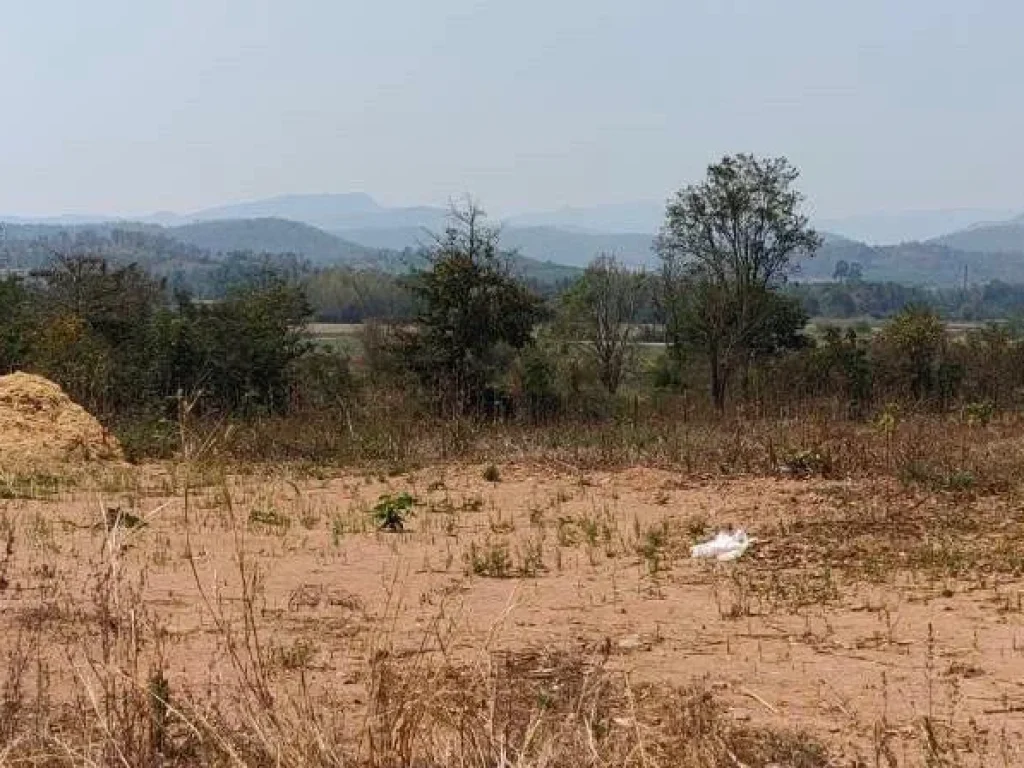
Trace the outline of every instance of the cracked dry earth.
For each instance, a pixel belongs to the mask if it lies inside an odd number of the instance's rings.
[[[318,479],[285,472],[241,476],[193,490],[187,514],[182,493],[172,493],[163,470],[151,468],[120,488],[66,490],[3,500],[3,521],[9,543],[0,595],[0,634],[9,645],[32,612],[47,615],[43,625],[54,660],[65,659],[105,559],[103,509],[118,508],[145,522],[120,532],[122,576],[137,594],[139,620],[161,629],[161,650],[172,685],[193,690],[210,689],[225,674],[224,649],[214,618],[240,615],[238,552],[245,551],[262,641],[287,675],[301,668],[310,685],[325,687],[356,723],[367,702],[366,662],[376,648],[412,655],[433,647],[469,659],[484,650],[554,647],[601,656],[636,682],[706,683],[727,706],[730,717],[757,725],[805,730],[828,745],[840,764],[918,763],[927,739],[972,764],[1013,765],[1024,761],[1024,515],[1015,493],[996,496],[936,495],[881,481],[692,477],[644,467],[604,473],[522,463],[498,465],[499,482],[486,482],[482,465],[445,465],[389,477],[353,472]],[[759,542],[737,563],[690,561],[690,544],[724,526],[744,526]],[[378,532],[369,512],[383,493],[409,492],[417,502],[401,533]]]

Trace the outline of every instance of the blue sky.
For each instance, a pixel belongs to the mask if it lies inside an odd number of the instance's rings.
[[[609,0],[363,0],[180,0],[172,2],[42,0],[7,5],[0,26],[0,66],[5,74],[0,143],[0,212],[14,214],[181,212],[220,203],[285,193],[365,191],[387,204],[440,204],[469,191],[496,213],[663,198],[725,152],[785,154],[803,170],[802,185],[818,216],[835,217],[884,210],[1024,207],[1024,45],[1024,4],[1007,0],[711,1]]]

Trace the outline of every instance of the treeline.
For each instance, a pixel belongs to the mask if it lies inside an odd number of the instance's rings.
[[[487,227],[477,209],[464,210],[430,256],[430,267],[410,283],[417,300],[413,321],[374,341],[374,381],[404,381],[401,387],[440,414],[503,416],[531,421],[566,418],[607,418],[634,402],[678,395],[697,408],[704,397],[721,414],[731,405],[775,411],[822,399],[844,404],[846,415],[859,418],[890,402],[941,409],[965,402],[1012,403],[1024,392],[1024,349],[1008,325],[984,327],[957,337],[950,336],[936,308],[921,300],[944,296],[914,291],[890,294],[882,311],[893,317],[878,333],[827,329],[821,338],[807,334],[807,293],[798,287],[786,290],[785,279],[794,256],[814,253],[821,241],[799,209],[803,198],[792,188],[798,174],[785,160],[737,155],[710,167],[705,181],[682,189],[668,206],[658,248],[662,269],[647,274],[627,268],[608,255],[596,258],[576,285],[554,302],[544,303],[510,275],[501,262],[497,231]],[[655,313],[665,345],[643,347],[645,320]],[[886,297],[856,279],[838,284],[841,289]]]
[[[46,267],[56,255],[87,254],[102,258],[112,264],[126,265],[132,263],[154,270],[186,265],[202,268],[213,261],[213,254],[175,239],[155,229],[129,229],[106,223],[66,228],[55,233],[52,227],[40,225],[4,225],[2,250],[3,258],[13,266],[31,269]]]
[[[301,283],[310,303],[315,319],[321,322],[338,323],[360,323],[370,321],[394,322],[408,320],[414,316],[415,302],[408,278],[389,274],[374,270],[363,270],[339,267],[320,270],[304,275]]]
[[[835,282],[794,284],[787,287],[786,292],[799,300],[807,313],[815,317],[843,319],[863,317],[890,318],[910,306],[926,306],[932,308],[942,317],[953,320],[973,321],[1007,319],[1024,315],[1024,284],[1014,284],[998,281],[958,288],[930,288],[890,282],[867,282],[859,280],[840,280]]]
[[[128,228],[108,223],[68,228],[54,233],[52,226],[11,225],[0,247],[1,267],[5,264],[23,270],[43,269],[55,258],[86,254],[105,261],[112,267],[135,265],[162,281],[169,298],[185,292],[196,299],[219,300],[235,292],[261,285],[269,276],[302,285],[309,299],[314,318],[322,322],[358,323],[373,320],[401,320],[413,317],[413,295],[408,286],[408,274],[428,265],[428,257],[422,250],[376,251],[373,265],[313,265],[306,256],[294,252],[241,250],[213,251],[183,242],[157,228],[138,225]],[[509,263],[532,289],[544,297],[553,297],[570,285],[578,270],[551,264],[523,260],[508,253]]]
[[[219,300],[237,291],[257,286],[270,277],[300,284],[308,296],[314,319],[321,322],[352,323],[409,320],[415,314],[414,293],[410,288],[409,275],[429,265],[429,254],[424,251],[382,254],[378,268],[341,265],[316,267],[300,254],[241,251],[215,253],[184,243],[154,228],[125,229],[116,225],[91,225],[53,234],[48,227],[17,226],[18,235],[4,242],[4,254],[10,264],[35,269],[43,268],[56,257],[85,254],[102,259],[113,267],[135,264],[162,281],[169,298],[183,292],[197,299]],[[1024,285],[997,281],[960,287],[935,288],[892,282],[863,281],[860,263],[840,261],[832,282],[810,283],[793,282],[782,289],[785,294],[797,298],[808,316],[834,319],[890,318],[908,306],[929,306],[945,319],[971,321],[1012,318],[1024,315]],[[526,282],[533,291],[550,300],[572,290],[578,279],[553,270],[549,279],[540,280],[534,275]],[[641,323],[658,324],[657,307],[651,302],[641,310]],[[517,275],[516,260],[510,257],[510,270]],[[646,279],[656,282],[657,274],[649,274]]]
[[[404,274],[390,274],[376,270],[345,267],[330,267],[307,272],[298,278],[309,300],[313,315],[317,321],[331,323],[405,322],[414,319],[418,309],[415,271]],[[546,301],[552,301],[571,290],[576,281],[563,279],[553,282],[519,278],[520,282],[535,294]],[[502,257],[511,274],[515,275],[514,262],[504,253]],[[424,254],[420,271],[429,266],[429,254]]]
[[[643,418],[677,420],[745,413],[782,414],[809,404],[826,403],[831,417],[865,418],[892,408],[967,409],[982,416],[995,408],[1016,405],[1024,398],[1024,346],[1008,323],[950,335],[936,306],[936,294],[884,292],[858,280],[814,288],[880,296],[878,313],[896,312],[880,330],[807,332],[809,299],[823,296],[784,282],[794,255],[812,253],[821,241],[800,211],[802,199],[793,189],[796,171],[784,160],[737,155],[709,168],[707,179],[682,189],[669,205],[658,246],[661,268],[641,273],[608,256],[598,256],[575,283],[545,296],[516,273],[516,260],[501,248],[500,234],[474,206],[454,212],[448,228],[422,256],[422,269],[401,278],[352,269],[311,269],[302,261],[235,253],[211,266],[219,298],[196,298],[182,282],[90,253],[58,256],[31,278],[0,281],[0,370],[24,369],[48,376],[115,429],[134,457],[173,451],[182,408],[206,425],[236,424],[250,457],[394,457],[406,442],[434,428],[448,437],[453,451],[465,440],[464,425],[497,421],[524,425],[613,424],[641,428]],[[367,321],[351,356],[309,335],[309,321],[317,317],[342,322]],[[991,283],[978,296],[1010,308],[1018,299],[1015,287]]]
[[[990,416],[994,408],[1024,405],[1024,343],[1009,325],[991,324],[953,336],[939,316],[931,308],[911,306],[900,311],[875,333],[827,327],[821,339],[787,355],[764,360],[744,383],[744,397],[764,410],[777,411],[824,398],[843,405],[847,417],[864,418],[881,410],[896,408],[944,410],[966,406]]]
[[[314,350],[303,329],[310,316],[309,305],[298,284],[267,274],[259,284],[237,290],[217,302],[199,302],[183,293],[168,299],[165,283],[136,266],[112,266],[100,257],[80,255],[57,258],[33,279],[0,281],[0,371],[29,370],[58,381],[76,401],[111,423],[128,429],[139,427],[147,440],[159,438],[184,401],[194,404],[196,412],[214,417],[288,413],[300,400],[321,401],[335,396],[332,387],[343,386],[347,375],[346,360]]]

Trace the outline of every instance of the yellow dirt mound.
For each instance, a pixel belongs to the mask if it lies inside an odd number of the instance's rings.
[[[121,449],[115,438],[86,410],[72,401],[58,385],[44,377],[19,372],[0,377],[0,468],[18,468],[87,461],[117,461],[122,459]]]

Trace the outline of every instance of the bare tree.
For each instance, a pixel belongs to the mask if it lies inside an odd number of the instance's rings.
[[[611,255],[601,254],[591,262],[577,286],[567,299],[572,313],[581,320],[585,330],[585,341],[591,350],[595,360],[600,381],[611,395],[617,392],[635,352],[636,322],[645,298],[645,279],[643,273],[631,270]]]
[[[793,187],[799,172],[784,158],[761,159],[750,155],[732,155],[709,167],[705,181],[682,189],[669,203],[657,248],[663,263],[662,297],[669,323],[670,341],[678,346],[690,341],[702,346],[709,360],[711,397],[717,410],[724,409],[729,378],[771,324],[779,303],[774,292],[786,279],[793,258],[799,254],[813,255],[822,242],[800,210],[803,198]]]

